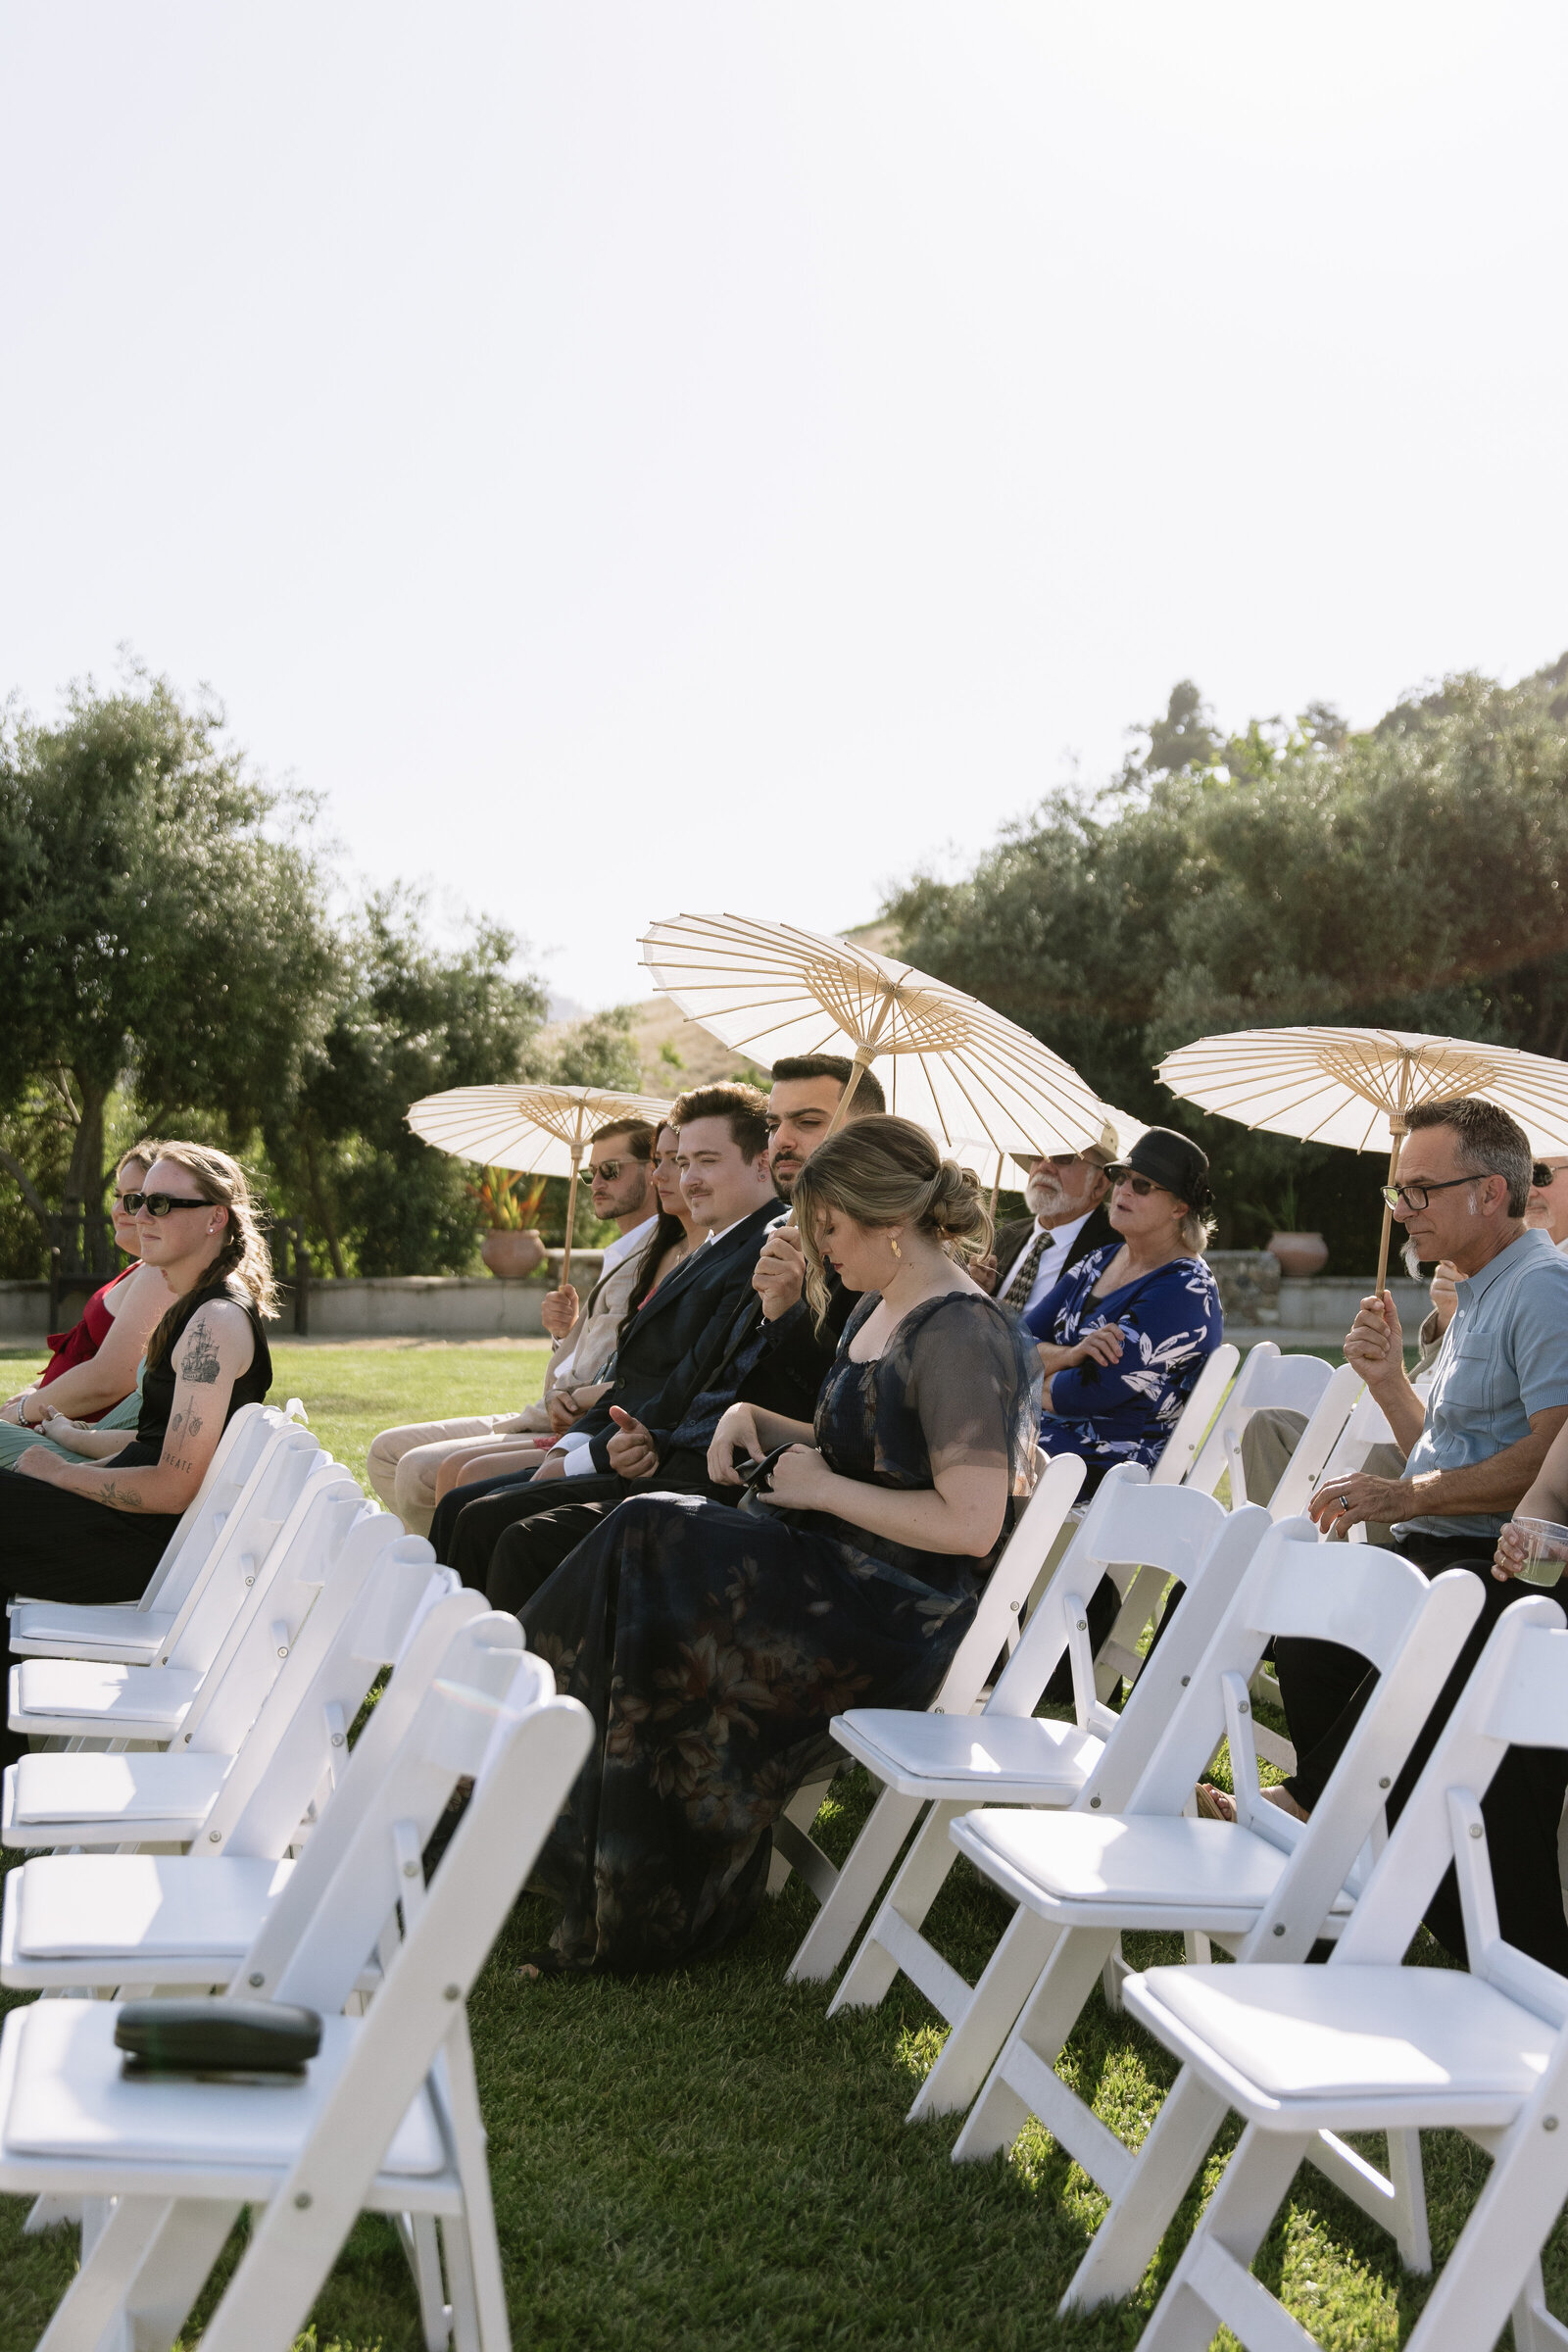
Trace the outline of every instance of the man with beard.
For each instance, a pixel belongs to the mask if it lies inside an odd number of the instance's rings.
[[[1116,1156],[1115,1140],[1108,1135],[1074,1153],[1041,1154],[1026,1164],[1028,1171],[1024,1198],[1031,1216],[1006,1222],[998,1227],[991,1254],[970,1266],[971,1277],[1021,1317],[1044,1298],[1065,1273],[1092,1250],[1116,1240],[1103,1206],[1110,1186],[1105,1170]]]
[[[820,1332],[803,1297],[805,1260],[796,1236],[781,1209],[755,1263],[752,1296],[711,1325],[668,1375],[660,1393],[633,1411],[610,1406],[614,1428],[594,1450],[604,1476],[573,1478],[566,1493],[558,1482],[536,1481],[501,1494],[457,1490],[440,1505],[430,1534],[438,1554],[500,1608],[517,1610],[608,1511],[632,1494],[674,1490],[731,1500],[734,1491],[710,1487],[707,1450],[723,1410],[745,1400],[793,1418],[809,1418],[855,1296],[837,1292]],[[786,1203],[799,1170],[827,1133],[853,1067],[844,1056],[794,1056],[775,1065],[766,1115],[769,1171],[781,1200]],[[867,1071],[857,1088],[848,1115],[852,1120],[886,1108],[881,1088]]]

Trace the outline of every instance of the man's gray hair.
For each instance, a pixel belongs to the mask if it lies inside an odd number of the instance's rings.
[[[1522,1218],[1529,1199],[1534,1155],[1530,1140],[1514,1119],[1499,1107],[1475,1096],[1420,1103],[1406,1114],[1407,1130],[1412,1133],[1440,1126],[1447,1127],[1455,1134],[1458,1162],[1463,1172],[1479,1176],[1495,1173],[1504,1177],[1508,1185],[1507,1211],[1510,1218]]]

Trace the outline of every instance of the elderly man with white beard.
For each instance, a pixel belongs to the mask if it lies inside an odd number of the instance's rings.
[[[1103,1205],[1110,1188],[1106,1168],[1116,1155],[1114,1142],[1107,1138],[1103,1144],[1086,1145],[1076,1153],[1042,1154],[1027,1162],[1025,1200],[1031,1216],[1004,1222],[997,1229],[992,1253],[970,1265],[971,1277],[1022,1317],[1089,1251],[1116,1240]]]

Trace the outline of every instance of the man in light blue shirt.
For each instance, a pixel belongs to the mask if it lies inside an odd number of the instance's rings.
[[[1397,1479],[1359,1474],[1334,1481],[1312,1497],[1311,1516],[1327,1533],[1343,1537],[1357,1522],[1394,1524],[1394,1547],[1428,1576],[1460,1567],[1481,1579],[1487,1600],[1469,1641],[1390,1798],[1389,1816],[1396,1819],[1502,1608],[1519,1595],[1508,1566],[1495,1558],[1498,1533],[1534,1482],[1556,1432],[1568,1422],[1568,1263],[1544,1233],[1524,1228],[1534,1159],[1527,1136],[1505,1112],[1474,1097],[1420,1105],[1409,1114],[1393,1209],[1423,1260],[1449,1259],[1457,1270],[1457,1299],[1424,1403],[1406,1377],[1398,1313],[1389,1296],[1364,1299],[1344,1350],[1386,1414],[1406,1466]],[[1568,1754],[1512,1747],[1483,1802],[1501,1930],[1507,1941],[1568,1974],[1568,1929],[1558,1876],[1557,1835],[1568,1779]],[[1375,1680],[1363,1658],[1337,1643],[1283,1642],[1275,1644],[1279,1681],[1299,1762],[1286,1788],[1298,1806],[1310,1812]],[[1434,1933],[1462,1960],[1466,1947],[1451,1870],[1427,1916]]]

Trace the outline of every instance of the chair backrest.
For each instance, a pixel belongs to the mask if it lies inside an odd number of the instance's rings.
[[[1014,1634],[1028,1597],[1081,1488],[1087,1467],[1080,1455],[1063,1454],[1049,1460],[980,1595],[974,1618],[954,1656],[930,1710],[937,1713],[969,1713],[994,1663]]]
[[[1087,1631],[1087,1602],[1103,1574],[1110,1573],[1121,1587],[1145,1567],[1160,1581],[1173,1576],[1190,1583],[1225,1518],[1215,1498],[1190,1489],[1158,1490],[1140,1466],[1122,1464],[1109,1470],[1030,1618],[1020,1641],[986,1704],[986,1714],[1031,1715],[1062,1655],[1071,1658],[1075,1710],[1080,1726],[1107,1734],[1118,1718],[1097,1699]]]
[[[205,1674],[216,1661],[227,1636],[270,1570],[269,1563],[280,1539],[285,1538],[304,1498],[323,1472],[337,1480],[349,1475],[321,1449],[310,1433],[291,1424],[284,1429],[230,1516],[202,1574],[192,1586],[164,1638],[156,1662]]]
[[[343,2006],[347,1958],[369,1917],[401,1902],[407,1932],[388,1958],[385,1978],[292,2166],[260,2221],[205,2338],[215,2352],[246,2352],[258,2341],[286,2341],[304,2326],[317,2291],[413,2099],[445,2047],[449,2066],[472,2088],[465,2000],[589,1751],[594,1723],[579,1701],[555,1695],[550,1670],[514,1651],[488,1653],[512,1670],[503,1688],[438,1676],[411,1726],[382,1791],[285,1961],[274,1994],[330,2012]],[[443,1806],[459,1774],[474,1774],[473,1795],[426,1891],[417,1855],[435,1803]],[[283,1909],[300,1873],[297,1868],[272,1913]]]
[[[1329,1462],[1348,1424],[1363,1389],[1360,1377],[1349,1364],[1335,1369],[1268,1503],[1271,1517],[1277,1520],[1299,1515],[1324,1480]],[[1233,1500],[1238,1491],[1233,1485]]]
[[[1373,1546],[1320,1545],[1310,1521],[1291,1520],[1270,1527],[1125,1810],[1135,1813],[1179,1813],[1222,1739],[1228,1739],[1238,1817],[1245,1827],[1294,1857],[1292,1867],[1244,1948],[1246,1956],[1279,1924],[1285,1938],[1263,1947],[1271,1959],[1302,1959],[1381,1815],[1384,1797],[1397,1776],[1484,1603],[1479,1579],[1460,1569],[1429,1581],[1399,1556]],[[1277,1637],[1325,1640],[1352,1647],[1377,1667],[1379,1679],[1306,1825],[1261,1800],[1249,1689],[1268,1642]]]
[[[1500,1938],[1481,1800],[1510,1744],[1568,1749],[1568,1637],[1560,1606],[1542,1592],[1513,1602],[1502,1612],[1374,1869],[1333,1958],[1344,1965],[1398,1963],[1446,1868],[1456,1872],[1470,1970],[1559,2028],[1568,2022],[1568,1981]]]
[[[268,1406],[253,1404],[242,1407],[226,1425],[195,1497],[183,1512],[147,1586],[135,1606],[140,1610],[176,1611],[207,1565],[223,1531],[280,1439],[287,1424],[286,1416]]]
[[[1170,1486],[1186,1483],[1202,1445],[1206,1431],[1235,1373],[1240,1357],[1236,1346],[1225,1342],[1208,1357],[1151,1475],[1154,1486]]]
[[[205,1857],[234,1852],[279,1859],[294,1841],[313,1807],[322,1809],[349,1762],[348,1737],[378,1671],[398,1656],[424,1607],[458,1588],[455,1572],[436,1567],[428,1544],[404,1534],[396,1518],[372,1508],[357,1518],[324,1574],[320,1592],[237,1753],[194,1850]]]
[[[469,1680],[468,1651],[523,1650],[521,1629],[514,1617],[487,1611],[481,1594],[461,1588],[445,1593],[417,1622],[387,1686],[371,1711],[286,1884],[290,1903],[279,1931],[266,1926],[231,1987],[236,1992],[259,1991],[273,1978],[303,1920],[308,1917],[356,1833],[362,1815],[385,1778],[430,1686],[449,1664],[458,1681]],[[238,1831],[228,1850],[238,1850]]]
[[[394,1740],[383,1740],[368,1758],[363,1736],[339,1787],[234,1978],[234,1989],[267,1998],[297,2000],[330,2015],[341,2011],[396,1908],[424,1887],[420,1856],[461,1777],[476,1778],[491,1757],[490,1742],[501,1710],[550,1697],[556,1686],[549,1666],[519,1647],[519,1628],[497,1612],[483,1612],[448,1634]]]
[[[1332,1378],[1331,1366],[1315,1355],[1282,1355],[1275,1342],[1263,1342],[1252,1346],[1220,1408],[1185,1482],[1212,1494],[1222,1474],[1229,1473],[1232,1505],[1248,1500],[1241,1463],[1241,1438],[1248,1423],[1259,1409],[1286,1409],[1311,1417]]]
[[[306,1481],[305,1489],[266,1559],[187,1708],[173,1744],[178,1752],[235,1754],[276,1680],[318,1596],[327,1574],[360,1518],[375,1512],[348,1472],[325,1460]]]

